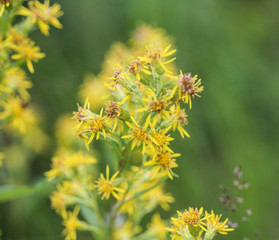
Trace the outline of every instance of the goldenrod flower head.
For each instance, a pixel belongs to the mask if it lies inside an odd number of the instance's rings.
[[[80,209],[79,207],[74,207],[76,208],[72,211],[74,212],[67,212],[62,215],[63,219],[63,224],[65,227],[63,233],[66,237],[65,236],[65,240],[76,240],[76,231],[82,227],[83,223],[78,218],[78,216]]]
[[[37,0],[32,0],[34,1],[29,1],[28,4],[29,9],[26,8],[22,6],[21,7],[16,14],[25,16],[29,18],[33,24],[37,23],[40,30],[44,35],[48,36],[49,34],[49,26],[50,24],[57,28],[61,29],[63,27],[62,26],[58,19],[60,17],[64,14],[61,10],[61,6],[60,5],[56,3],[51,6],[50,7],[50,2],[49,0],[45,0],[44,3],[41,3]]]
[[[12,54],[12,59],[17,60],[22,60],[26,61],[27,66],[28,70],[32,73],[34,73],[34,68],[32,62],[39,62],[37,61],[46,56],[45,55],[45,54],[40,52],[40,48],[38,46],[34,46],[35,44],[34,42],[29,39],[27,39],[18,45],[13,45],[12,47],[17,53],[13,55]]]
[[[148,224],[148,232],[149,232],[154,236],[155,236],[157,240],[162,240],[166,239],[166,223],[165,221],[161,219],[160,215],[157,213],[155,213],[152,217],[151,222],[152,223]]]
[[[24,100],[28,100],[30,96],[26,89],[28,89],[32,87],[32,82],[31,82],[27,80],[25,72],[19,68],[11,68],[5,71],[4,70],[4,75],[2,84],[0,86],[0,90],[9,94],[15,93],[20,95],[23,99]]]
[[[0,113],[0,120],[4,120],[5,118],[8,122],[8,126],[9,125],[14,129],[18,129],[21,133],[25,133],[26,132],[26,128],[28,124],[33,124],[37,121],[36,120],[35,116],[31,108],[29,108],[27,104],[18,97],[11,97],[6,101],[8,102],[2,102],[3,112]]]
[[[103,109],[102,109],[99,116],[94,116],[92,120],[89,122],[91,130],[92,130],[92,141],[94,138],[95,134],[97,134],[96,138],[98,141],[100,134],[100,132],[102,132],[104,136],[105,139],[106,137],[105,127],[105,123],[104,121],[105,117],[102,117]],[[89,142],[91,142],[90,140]]]
[[[184,136],[190,137],[190,136],[187,131],[182,127],[185,125],[187,125],[188,121],[187,118],[187,114],[185,113],[185,109],[183,109],[181,110],[179,103],[177,106],[173,105],[170,109],[171,117],[172,115],[173,122],[172,127],[173,125],[173,130],[174,132],[177,128],[182,138],[184,138]]]
[[[25,33],[21,32],[17,26],[15,26],[10,28],[7,34],[7,38],[6,41],[16,45],[20,44],[24,41],[26,41],[27,37]]]
[[[141,80],[142,76],[142,75],[146,74],[147,75],[151,75],[151,72],[147,69],[149,69],[149,67],[146,62],[142,61],[139,59],[134,59],[136,60],[132,60],[130,64],[128,69],[130,73],[134,74],[139,81]]]
[[[192,99],[196,96],[200,97],[199,92],[200,94],[203,90],[204,89],[203,86],[199,86],[201,85],[201,79],[198,79],[197,75],[196,74],[193,78],[191,75],[191,73],[185,74],[184,75],[181,71],[181,75],[178,81],[179,89],[179,97],[184,100],[185,103],[189,103],[189,107],[191,110],[192,106]]]
[[[132,140],[132,145],[131,149],[133,150],[137,145],[138,148],[141,144],[142,146],[142,153],[144,154],[146,151],[147,147],[150,147],[153,151],[154,149],[152,145],[152,142],[157,145],[159,144],[152,138],[152,136],[148,133],[147,128],[149,124],[150,126],[150,116],[151,118],[150,114],[146,120],[145,124],[143,127],[138,124],[135,119],[131,116],[131,117],[133,124],[132,124],[127,121],[126,120],[126,124],[130,127],[131,131],[131,133],[130,135],[122,136],[123,139],[127,138]]]
[[[235,229],[229,227],[227,224],[228,218],[224,220],[226,221],[220,222],[220,221],[222,214],[218,215],[215,215],[212,209],[211,213],[205,212],[207,229],[207,232],[205,236],[208,239],[213,239],[216,233],[219,233],[224,235],[228,234],[229,231],[233,231]]]
[[[172,153],[174,152],[167,146],[170,144],[170,141],[175,140],[169,135],[167,135],[167,132],[170,130],[171,126],[165,129],[161,129],[156,132],[154,128],[153,133],[151,135],[154,140],[159,144],[155,146],[159,147],[162,150],[168,151]]]
[[[184,211],[183,213],[182,213],[178,211],[178,215],[180,216],[181,220],[183,220],[185,224],[189,224],[190,226],[197,227],[199,226],[200,227],[204,230],[205,230],[202,224],[205,225],[205,223],[203,222],[207,217],[202,218],[203,214],[203,208],[198,209],[196,208],[189,207],[189,209]]]
[[[73,119],[75,119],[81,122],[84,121],[91,119],[94,116],[90,110],[90,105],[89,98],[87,97],[83,106],[79,106],[79,104],[77,104],[78,108],[78,112],[73,112]]]
[[[68,196],[63,193],[58,191],[59,192],[53,192],[51,196],[50,197],[51,203],[51,207],[55,209],[58,214],[61,215],[66,211],[66,208],[69,203],[69,199]]]
[[[156,93],[151,89],[149,88],[147,88],[144,93],[146,97],[145,97],[142,99],[144,102],[146,106],[138,109],[136,112],[142,112],[149,111],[151,115],[152,114],[156,114],[153,121],[153,126],[159,120],[157,119],[164,118],[162,119],[170,118],[169,112],[168,110],[168,106],[171,102],[170,100],[172,99],[174,92],[173,92],[168,96],[157,97]]]
[[[153,174],[152,178],[160,171],[164,173],[166,176],[167,174],[170,179],[173,179],[173,175],[172,168],[174,168],[178,167],[175,157],[179,157],[181,155],[179,154],[173,154],[169,152],[160,151],[156,154],[154,154],[154,156],[152,160],[148,162],[145,163],[145,166],[154,166],[153,169]]]
[[[160,48],[162,47],[157,48],[153,46],[149,48],[145,56],[141,58],[139,58],[151,64],[153,63],[156,70],[160,74],[164,72],[168,73],[166,74],[168,75],[173,74],[164,66],[170,63],[176,59],[177,58],[168,59],[168,57],[172,55],[176,52],[175,48],[174,50],[170,50],[171,46],[172,45],[168,45],[165,49]]]
[[[109,175],[110,175],[109,171],[109,167],[107,164],[106,171],[106,179],[102,173],[101,172],[100,177],[96,182],[96,186],[98,189],[98,194],[103,194],[101,199],[109,199],[109,198],[111,194],[117,199],[119,199],[119,194],[118,196],[117,192],[123,193],[124,191],[123,189],[115,187],[118,183],[117,178],[116,180],[117,175],[118,177],[119,171],[114,174],[110,179]]]
[[[113,133],[116,128],[118,123],[119,123],[118,119],[125,120],[123,121],[130,119],[130,117],[126,114],[125,114],[123,109],[121,107],[122,103],[123,105],[129,97],[129,96],[124,97],[121,102],[107,101],[105,103],[105,107],[106,117],[108,118],[109,122],[112,122],[112,131]]]
[[[81,152],[72,153],[65,151],[61,151],[63,152],[60,152],[52,158],[51,168],[52,169],[45,173],[45,174],[49,181],[57,177],[61,177],[70,176],[72,173],[73,168],[84,165],[96,163],[96,159],[93,157],[89,155],[85,154]]]
[[[114,118],[118,117],[120,113],[120,109],[117,103],[112,101],[107,101],[106,103],[105,101],[105,106],[106,116],[109,118]]]
[[[168,211],[170,208],[170,204],[174,202],[175,200],[173,196],[169,193],[165,193],[163,190],[163,186],[164,186],[163,184],[151,190],[148,195],[146,200],[150,202],[151,201],[158,204],[163,210]],[[160,175],[159,178],[161,178]]]

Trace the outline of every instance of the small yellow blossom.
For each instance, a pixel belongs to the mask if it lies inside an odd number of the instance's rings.
[[[149,63],[152,65],[154,65],[156,71],[160,74],[164,72],[165,72],[167,76],[171,76],[169,75],[173,73],[166,68],[166,65],[174,61],[177,58],[168,59],[168,57],[172,55],[176,52],[175,48],[174,50],[170,50],[171,46],[172,45],[168,45],[165,49],[163,49],[160,47],[157,48],[153,46],[149,48],[148,47],[148,51],[144,57],[140,58],[140,59]]]
[[[184,109],[181,110],[179,103],[177,106],[173,105],[170,109],[171,115],[173,120],[172,127],[173,125],[173,130],[174,132],[177,128],[182,138],[184,138],[184,136],[187,136],[189,138],[190,136],[187,131],[183,128],[183,126],[188,124],[187,116]]]
[[[157,213],[155,213],[152,217],[151,222],[152,223],[148,224],[148,231],[151,232],[152,235],[156,237],[156,240],[162,240],[166,239],[166,223],[165,221],[161,219],[160,215]]]
[[[109,120],[108,123],[112,122],[112,132],[114,132],[119,122],[119,119],[121,119],[121,113],[123,113],[123,109],[121,109],[121,105],[124,104],[129,97],[130,96],[125,96],[127,97],[123,98],[121,102],[107,101],[105,103],[105,111],[107,119]],[[122,115],[122,120],[127,120],[123,118],[123,116]]]
[[[147,96],[142,99],[146,105],[145,107],[140,108],[135,112],[144,112],[148,111],[151,114],[155,114],[155,116],[153,120],[153,124],[155,124],[160,118],[165,119],[169,119],[170,117],[170,115],[168,109],[168,105],[172,102],[170,101],[173,97],[173,93],[174,95],[175,91],[171,91],[173,92],[168,96],[158,97],[157,96],[153,90],[149,88],[148,87],[145,91],[145,95]]]
[[[161,129],[157,131],[155,131],[154,126],[152,130],[154,132],[151,135],[154,140],[159,144],[155,146],[156,148],[156,146],[160,148],[160,150],[167,151],[168,151],[172,153],[174,152],[167,146],[170,144],[170,141],[175,140],[169,135],[167,135],[167,132],[170,130],[171,126],[165,129]]]
[[[132,139],[132,145],[131,150],[132,150],[137,146],[138,148],[141,144],[142,146],[142,153],[144,154],[146,151],[147,147],[150,147],[153,151],[154,149],[152,145],[152,142],[157,145],[159,145],[158,144],[149,133],[148,134],[147,128],[150,124],[150,116],[151,118],[150,114],[149,116],[146,120],[145,125],[142,127],[140,126],[132,116],[131,117],[132,120],[134,125],[133,125],[127,121],[126,122],[126,123],[130,128],[132,131],[130,135],[126,135],[121,137],[124,139]]]
[[[28,17],[31,21],[32,25],[33,24],[37,23],[40,30],[44,35],[48,36],[49,34],[49,26],[50,24],[57,28],[61,29],[63,27],[62,26],[58,19],[60,17],[64,14],[61,10],[61,6],[60,5],[56,3],[51,6],[50,7],[50,2],[49,0],[45,0],[44,3],[41,3],[37,0],[33,0],[28,2],[28,8],[21,6],[17,13],[18,15],[22,15]]]
[[[6,102],[2,102],[3,112],[0,112],[0,120],[6,120],[7,122],[7,126],[9,126],[13,129],[18,129],[22,134],[26,132],[26,128],[28,124],[33,124],[37,121],[36,120],[34,113],[30,107],[23,101],[18,97],[10,97]]]
[[[124,191],[123,189],[115,187],[116,184],[117,186],[117,182],[118,182],[116,178],[118,176],[119,172],[119,171],[114,174],[110,179],[109,177],[110,173],[109,172],[109,167],[107,164],[106,171],[106,179],[102,173],[101,172],[100,177],[96,182],[96,186],[98,189],[98,194],[103,194],[101,199],[109,199],[109,198],[111,194],[117,199],[119,199],[119,194],[118,196],[117,192],[123,193]]]
[[[228,217],[224,222],[220,222],[220,217],[221,219],[222,214],[218,215],[215,215],[212,209],[211,213],[205,212],[207,229],[207,233],[205,234],[205,238],[208,239],[213,239],[216,233],[219,233],[224,235],[228,234],[229,231],[233,231],[235,229],[229,227],[227,224],[228,220]]]
[[[78,218],[78,216],[80,209],[79,207],[74,207],[76,208],[72,211],[74,212],[67,212],[62,215],[63,219],[63,224],[65,227],[63,233],[66,237],[65,236],[65,240],[76,240],[76,231],[81,228],[83,224]]]
[[[207,231],[206,230],[203,225],[205,225],[204,220],[207,219],[208,216],[204,217],[202,217],[203,213],[203,208],[197,209],[198,208],[194,208],[196,209],[189,207],[189,209],[184,211],[183,213],[182,213],[178,211],[178,214],[180,218],[184,223],[189,225],[193,227],[199,227],[205,231]]]
[[[96,159],[93,157],[89,155],[83,153],[79,151],[75,153],[71,153],[66,151],[61,151],[63,152],[60,152],[52,158],[51,168],[52,169],[45,173],[45,174],[49,181],[57,177],[62,177],[67,176],[72,174],[72,171],[74,167],[90,164],[96,163]]]
[[[20,95],[24,100],[28,100],[30,96],[26,89],[28,89],[32,87],[32,82],[31,82],[27,80],[25,72],[19,68],[11,68],[5,71],[4,72],[4,76],[2,82],[0,86],[0,91],[10,94],[15,93]]]
[[[139,59],[134,59],[136,60],[132,60],[130,64],[128,69],[131,74],[135,75],[138,81],[140,81],[144,75],[151,75],[148,64],[144,61],[142,61]]]
[[[40,48],[38,46],[34,46],[35,44],[34,42],[29,39],[27,39],[18,45],[13,45],[12,47],[17,53],[13,55],[12,54],[12,59],[17,60],[22,60],[26,61],[27,66],[28,70],[32,73],[34,73],[34,68],[32,62],[39,62],[37,61],[46,56],[45,55],[45,54],[40,52]]]
[[[179,98],[183,100],[184,100],[185,103],[189,103],[189,107],[191,110],[192,106],[192,99],[196,96],[200,97],[199,93],[200,93],[203,91],[204,87],[199,85],[201,85],[201,79],[198,79],[197,75],[196,75],[193,77],[192,78],[191,73],[185,74],[182,73],[182,70],[180,73],[180,77],[178,81],[179,89]]]
[[[173,179],[173,175],[172,168],[174,168],[178,167],[175,157],[179,157],[181,155],[179,154],[172,154],[169,152],[159,151],[158,153],[153,156],[152,160],[145,163],[145,166],[153,166],[153,174],[152,178],[160,171],[169,176],[170,179]]]

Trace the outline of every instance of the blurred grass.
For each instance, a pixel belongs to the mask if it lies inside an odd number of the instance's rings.
[[[277,226],[279,193],[277,172],[279,168],[278,159],[278,145],[279,95],[279,66],[278,1],[273,0],[265,1],[238,0],[232,1],[138,0],[131,1],[125,0],[84,0],[78,3],[74,0],[60,1],[65,13],[62,19],[64,30],[51,29],[51,38],[46,38],[35,32],[33,37],[47,55],[36,67],[32,92],[32,101],[36,104],[44,118],[43,125],[46,132],[53,137],[55,122],[62,113],[72,112],[76,108],[77,94],[85,72],[98,73],[106,52],[113,41],[126,41],[137,24],[141,22],[146,22],[165,29],[176,41],[178,66],[185,71],[199,74],[203,81],[205,89],[202,99],[195,99],[193,109],[189,115],[189,130],[191,137],[188,141],[176,137],[175,150],[182,154],[177,171],[181,178],[168,182],[168,188],[174,195],[177,201],[173,205],[170,213],[163,213],[167,218],[177,210],[192,206],[203,206],[208,209],[222,210],[218,200],[220,184],[231,185],[233,168],[237,165],[242,165],[245,178],[250,182],[250,188],[246,191],[244,207],[254,210],[249,223],[241,223],[239,228],[230,235],[230,239],[241,239],[245,236],[251,236],[257,230],[261,231],[259,239],[277,239],[279,234]],[[60,233],[62,228],[60,220],[50,208],[46,195],[20,199],[13,203],[7,203],[1,206],[1,227],[4,231],[3,239],[62,239]],[[52,151],[36,160],[29,181],[35,180],[48,169],[51,155],[55,148],[54,143]],[[236,218],[242,217],[237,213]]]

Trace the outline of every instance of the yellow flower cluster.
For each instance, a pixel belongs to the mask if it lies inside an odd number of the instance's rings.
[[[169,146],[170,142],[173,138],[168,133],[170,129],[179,131],[182,137],[190,137],[184,127],[188,123],[185,109],[181,109],[182,103],[189,103],[190,109],[192,105],[192,99],[200,93],[204,88],[200,86],[201,80],[196,81],[197,77],[191,77],[191,74],[184,74],[176,75],[167,69],[168,65],[176,59],[172,56],[175,52],[170,45],[163,49],[159,46],[149,47],[143,56],[133,57],[129,63],[118,66],[111,79],[106,85],[108,89],[110,100],[105,103],[105,107],[101,109],[100,114],[91,112],[88,97],[86,100],[84,106],[78,106],[78,111],[74,113],[74,118],[77,122],[75,129],[76,133],[84,139],[88,148],[93,139],[99,140],[99,138],[114,142],[117,147],[131,146],[131,150],[140,149],[143,155],[147,156],[143,166],[151,166],[154,177],[159,171],[173,179],[173,168],[177,167],[176,158],[180,156],[179,154],[174,154]],[[152,159],[149,159],[152,154]]]
[[[35,109],[29,102],[30,98],[28,91],[32,87],[32,83],[24,70],[25,65],[32,74],[34,71],[33,63],[42,59],[45,55],[29,36],[35,30],[37,25],[41,28],[48,29],[50,24],[56,27],[61,28],[58,18],[63,14],[58,3],[50,6],[48,0],[43,3],[36,0],[28,1],[28,8],[23,7],[24,0],[0,0],[0,95],[0,126],[2,134],[9,136],[9,144],[1,146],[1,152],[3,151],[5,155],[5,166],[7,170],[12,172],[19,168],[24,169],[28,165],[23,161],[27,160],[27,153],[31,158],[30,150],[35,153],[45,150],[48,145],[48,138],[38,125],[39,119]],[[9,175],[16,176],[21,174],[9,174]],[[13,141],[19,137],[20,141]],[[18,158],[23,160],[12,161]]]
[[[174,202],[172,195],[164,191],[164,183],[166,179],[173,179],[176,175],[173,171],[178,166],[176,158],[180,156],[171,149],[171,142],[175,139],[170,135],[175,131],[179,132],[182,138],[190,137],[185,128],[188,122],[186,112],[190,111],[193,98],[202,92],[201,80],[194,76],[177,71],[174,63],[176,50],[170,45],[170,40],[161,29],[153,29],[147,26],[142,26],[135,31],[129,47],[117,42],[113,45],[105,60],[101,73],[97,76],[88,76],[82,88],[81,94],[84,98],[84,104],[77,109],[72,118],[74,124],[73,131],[78,138],[82,139],[89,153],[77,152],[68,149],[78,149],[76,140],[69,141],[69,131],[64,127],[72,125],[64,117],[59,123],[59,131],[57,135],[60,144],[59,149],[65,149],[52,158],[52,169],[45,174],[50,179],[57,178],[61,180],[57,186],[57,190],[51,196],[52,206],[63,219],[64,231],[67,240],[77,240],[76,232],[84,230],[90,231],[96,239],[126,240],[137,239],[163,240],[167,238],[167,230],[171,231],[173,236],[179,237],[179,229],[182,225],[182,220],[191,226],[191,231],[201,228],[205,230],[206,220],[213,219],[212,215],[203,217],[203,210],[189,209],[189,212],[180,213],[179,220],[173,220],[174,226],[167,229],[165,221],[156,213],[152,218],[146,230],[139,225],[146,215],[151,213],[159,206],[165,210],[169,210],[170,204]],[[101,162],[89,157],[92,152],[92,146],[99,146],[98,139],[108,143],[103,145],[104,150]],[[98,156],[98,147],[93,147],[94,155]],[[84,217],[85,222],[79,217],[79,213]],[[148,39],[145,47],[141,44]]]
[[[204,215],[203,212],[203,208],[198,209],[196,208],[194,209],[190,207],[190,208],[182,213],[178,211],[178,218],[171,218],[172,226],[166,229],[171,233],[172,240],[193,240],[197,239],[210,240],[214,238],[217,232],[218,233],[226,235],[230,231],[235,230],[227,225],[228,219],[223,222],[219,222],[222,215],[215,215],[212,210],[209,214],[206,210]]]

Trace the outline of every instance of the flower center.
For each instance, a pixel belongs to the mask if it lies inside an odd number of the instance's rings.
[[[147,141],[147,135],[145,131],[140,127],[138,127],[134,129],[133,136],[136,140],[137,139],[141,141]]]
[[[181,90],[182,94],[187,94],[192,97],[194,97],[196,92],[197,87],[196,89],[195,84],[195,83],[192,76],[191,77],[191,73],[187,73],[189,74],[185,74],[180,78],[179,83],[180,87],[181,85]]]
[[[158,113],[158,114],[162,112],[165,108],[165,105],[163,101],[159,99],[159,100],[151,102],[149,105],[149,111],[151,112]]]
[[[118,116],[120,108],[119,110],[119,108],[117,104],[118,103],[112,102],[108,102],[106,106],[106,113],[107,117],[112,118],[116,118]]]
[[[161,165],[161,167],[166,168],[170,168],[171,162],[172,162],[172,158],[170,153],[159,153],[157,156],[157,160],[159,165]]]
[[[91,128],[93,132],[97,132],[102,130],[104,127],[104,123],[102,119],[100,118],[95,118],[95,119],[91,121]]]

